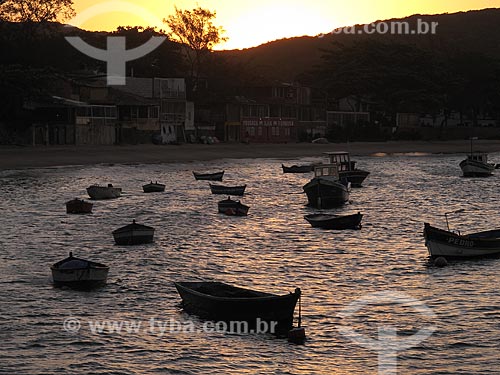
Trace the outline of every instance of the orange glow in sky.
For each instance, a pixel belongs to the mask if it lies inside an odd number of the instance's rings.
[[[174,12],[174,6],[183,9],[194,9],[197,5],[217,12],[215,24],[224,28],[229,39],[226,43],[217,47],[217,49],[229,49],[253,47],[272,40],[303,35],[316,35],[329,32],[337,27],[368,23],[378,20],[403,17],[415,14],[429,14],[450,13],[469,10],[500,7],[500,0],[376,0],[357,0],[348,2],[344,0],[230,0],[178,0],[174,2],[165,0],[119,0],[142,7],[150,16],[137,12],[125,12],[123,7],[113,7],[113,12],[94,16],[76,26],[90,30],[115,30],[117,26],[155,26],[166,29],[161,20]],[[105,4],[109,0],[74,0],[76,10],[79,14],[95,4]]]

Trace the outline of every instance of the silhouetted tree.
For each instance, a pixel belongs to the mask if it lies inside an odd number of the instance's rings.
[[[72,17],[75,13],[72,0],[5,0],[0,3],[0,19],[5,21],[16,22],[30,22],[37,23],[63,21]]]
[[[167,24],[171,31],[169,35],[175,40],[180,42],[183,46],[190,66],[190,75],[194,82],[194,91],[196,90],[197,80],[200,74],[201,67],[206,60],[207,55],[211,52],[214,46],[227,40],[223,35],[224,31],[222,27],[213,25],[213,20],[216,16],[215,12],[199,7],[192,10],[181,10],[176,7],[174,15],[171,15],[163,21]]]

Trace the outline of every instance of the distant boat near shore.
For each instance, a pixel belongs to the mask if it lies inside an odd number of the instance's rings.
[[[195,171],[192,172],[196,180],[205,180],[218,181],[222,181],[224,173],[224,171],[217,172],[211,173],[202,173],[194,172]]]
[[[165,185],[157,182],[153,183],[152,181],[148,184],[143,185],[143,189],[144,193],[163,192],[165,191]]]
[[[93,204],[89,202],[87,202],[81,199],[76,198],[67,202],[66,203],[66,212],[70,214],[83,214],[92,213]]]
[[[361,187],[363,182],[369,176],[370,172],[362,170],[356,168],[356,161],[351,161],[349,152],[341,151],[335,152],[328,152],[324,153],[329,157],[329,163],[336,163],[339,167],[339,179],[345,179],[350,182],[352,187]]]
[[[245,189],[246,189],[246,185],[234,186],[229,186],[219,185],[209,184],[212,194],[216,194],[233,195],[240,196],[244,195]]]
[[[115,188],[112,184],[108,184],[108,186],[93,185],[87,188],[87,192],[91,199],[97,200],[110,199],[117,198],[121,196],[122,188]]]
[[[282,164],[282,167],[283,173],[308,173],[313,171],[314,167],[313,165],[293,165],[288,167]]]
[[[477,140],[476,136],[470,139],[470,152],[465,159],[460,162],[459,165],[462,171],[464,177],[488,177],[492,175],[495,168],[495,164],[488,163],[488,154],[484,152],[477,151],[473,151],[473,140]]]

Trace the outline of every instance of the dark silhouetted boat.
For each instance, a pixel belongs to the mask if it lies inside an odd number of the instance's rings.
[[[337,168],[337,164],[321,164],[314,167],[315,177],[304,186],[303,189],[307,196],[309,205],[316,208],[325,209],[336,207],[342,205],[349,200],[350,183],[344,181],[340,181]]]
[[[229,197],[226,199],[218,202],[218,212],[231,216],[246,216],[249,210],[249,206],[247,206],[238,201],[233,200]]]
[[[460,258],[464,258],[496,255],[500,254],[500,229],[491,230],[464,235],[450,231],[444,230],[434,227],[427,223],[424,223],[424,230],[425,244],[431,257]]]
[[[89,289],[106,284],[109,268],[109,267],[103,264],[74,257],[70,251],[69,257],[56,263],[51,266],[53,281],[55,286],[67,286],[76,289]]]
[[[246,189],[246,185],[236,186],[230,186],[218,185],[210,184],[209,183],[212,194],[216,194],[233,195],[240,196],[244,195],[245,189]]]
[[[116,198],[121,196],[122,188],[115,188],[112,184],[108,184],[108,186],[93,185],[87,188],[87,192],[91,199],[98,200],[107,199],[111,199]]]
[[[358,169],[355,167],[356,163],[355,161],[351,161],[349,152],[340,151],[336,152],[328,152],[324,153],[329,157],[329,163],[336,163],[339,167],[339,179],[345,179],[350,182],[352,187],[361,187],[363,182],[367,177],[370,173],[370,172]]]
[[[133,245],[144,244],[153,242],[154,234],[154,228],[145,225],[137,224],[133,219],[133,223],[120,228],[112,232],[116,244],[121,245]]]
[[[282,164],[282,167],[283,173],[305,173],[312,172],[314,167],[313,165],[293,165],[288,167]]]
[[[196,180],[205,180],[218,181],[222,181],[224,173],[224,171],[217,172],[213,173],[198,173],[193,171],[193,174]]]
[[[258,319],[268,322],[276,322],[280,331],[286,331],[292,327],[294,310],[301,293],[298,287],[295,292],[284,295],[277,295],[233,286],[219,282],[175,282],[175,286],[182,299],[182,305],[185,311],[199,316],[203,318],[218,321],[245,321],[251,325],[256,323]]]
[[[335,229],[339,230],[348,229],[361,229],[361,223],[363,215],[359,212],[351,215],[343,215],[321,214],[313,214],[304,216],[305,219],[310,223],[312,227],[327,229]]]
[[[153,183],[152,180],[149,184],[143,185],[143,189],[144,193],[160,192],[164,192],[165,190],[165,185],[157,182]]]
[[[66,212],[72,214],[85,214],[90,213],[92,212],[93,204],[89,202],[87,202],[81,199],[76,198],[67,202],[66,203]]]

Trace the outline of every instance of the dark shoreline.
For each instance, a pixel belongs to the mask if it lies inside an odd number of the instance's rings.
[[[304,143],[286,144],[227,144],[223,143],[210,145],[192,144],[159,146],[154,145],[84,146],[39,146],[35,147],[7,146],[0,146],[0,170],[8,170],[102,164],[141,164],[182,163],[223,159],[254,159],[261,158],[294,159],[305,157],[322,157],[322,152],[335,151],[349,151],[352,155],[369,156],[386,156],[402,154],[467,154],[470,150],[470,140],[458,140],[456,141],[439,141],[429,142],[417,141],[363,142],[319,144]],[[480,140],[475,142],[474,149],[490,153],[500,152],[500,140]]]

